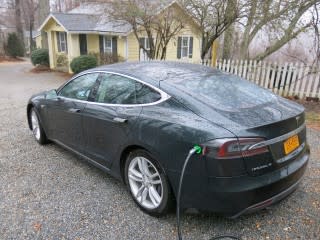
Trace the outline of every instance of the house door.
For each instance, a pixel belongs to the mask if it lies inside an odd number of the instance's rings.
[[[79,41],[80,51],[80,55],[86,55],[87,53],[87,38],[86,34],[79,34]]]

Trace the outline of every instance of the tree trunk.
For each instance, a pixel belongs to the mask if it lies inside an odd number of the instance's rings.
[[[240,59],[244,59],[248,58],[248,52],[250,41],[250,33],[253,26],[254,20],[256,14],[258,1],[256,0],[252,0],[251,3],[252,4],[250,8],[248,17],[247,21],[240,45],[240,50],[239,57]]]
[[[43,25],[42,24],[48,16],[50,12],[50,0],[39,0],[39,25]],[[47,34],[43,31],[41,31],[41,47],[47,49],[48,49],[48,43]]]
[[[50,5],[49,1],[51,0],[39,0],[39,25],[41,25],[48,16],[50,11]]]
[[[23,43],[23,29],[21,19],[21,4],[20,0],[15,0],[15,21],[17,33],[18,36],[20,41]]]
[[[29,45],[30,51],[30,56],[33,49],[34,49],[34,47],[35,43],[34,45],[33,35],[32,33],[34,29],[34,24],[33,20],[30,20],[29,27],[29,37],[30,47]]]
[[[222,58],[225,59],[231,59],[232,57],[233,48],[234,32],[234,25],[232,25],[225,31],[224,36],[223,49]]]

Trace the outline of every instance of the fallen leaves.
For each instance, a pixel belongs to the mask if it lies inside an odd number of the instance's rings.
[[[33,224],[33,229],[37,232],[39,232],[40,231],[42,226],[41,223],[37,223],[39,222]]]

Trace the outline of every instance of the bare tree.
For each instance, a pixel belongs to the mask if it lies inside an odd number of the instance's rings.
[[[86,2],[85,0],[56,0],[51,4],[52,6],[53,11],[58,12],[66,12],[80,5],[81,2]],[[87,2],[95,2],[98,0],[92,1],[87,0]]]
[[[320,60],[320,34],[319,30],[320,24],[320,15],[319,11],[320,7],[320,3],[316,3],[313,8],[312,15],[312,23],[311,23],[314,33],[314,41],[315,57],[315,61],[317,64]]]
[[[301,20],[304,15],[318,0],[249,0],[245,10],[247,13],[244,17],[244,29],[240,46],[240,58],[249,58],[249,47],[251,42],[252,42],[259,32],[264,31],[268,32],[269,37],[271,41],[268,47],[261,52],[252,57],[257,60],[262,60],[278,50],[290,41],[298,36],[300,33],[305,31],[311,27],[311,21],[305,22]]]
[[[23,28],[21,16],[21,1],[19,0],[15,0],[15,16],[16,28],[18,36],[21,42],[23,42],[23,36],[24,36],[23,32]]]
[[[150,59],[165,59],[168,44],[171,39],[178,34],[183,27],[183,20],[179,12],[172,7],[165,7],[166,1],[134,0],[121,0],[117,1],[110,2],[111,9],[110,7],[109,13],[114,20],[131,25],[135,36],[139,44],[139,48],[145,52]],[[147,46],[140,40],[142,36],[147,36]]]
[[[223,43],[223,47],[222,58],[225,59],[231,59],[234,45],[235,29],[235,22],[228,27],[224,33]],[[236,0],[228,0],[226,10],[226,14],[228,15],[234,11],[235,10],[233,10],[237,3]]]
[[[50,0],[38,0],[39,7],[38,8],[38,20],[39,24],[42,24],[45,19],[46,19],[49,14],[50,10]]]
[[[38,15],[38,25],[41,25],[45,20],[48,16],[50,11],[50,0],[39,0]],[[44,48],[48,49],[48,41],[46,33],[43,31],[41,31],[41,44],[42,48]]]
[[[33,40],[33,36],[32,34],[34,29],[35,23],[35,14],[36,14],[39,7],[39,2],[35,0],[25,0],[22,2],[24,21],[25,21],[26,29],[28,30],[29,36],[29,43],[30,53],[31,53],[35,45],[34,41]]]
[[[191,16],[192,16],[197,20],[200,25],[200,29],[202,33],[202,41],[201,58],[203,59],[208,52],[214,41],[218,38],[240,17],[241,13],[241,2],[236,0],[235,1],[207,0],[183,0],[182,3]]]

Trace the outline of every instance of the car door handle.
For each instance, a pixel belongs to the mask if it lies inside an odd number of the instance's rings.
[[[73,113],[78,113],[82,110],[75,108],[71,108],[67,110],[70,112]]]
[[[116,122],[123,123],[125,123],[129,120],[121,118],[117,117],[116,117],[112,119]]]

